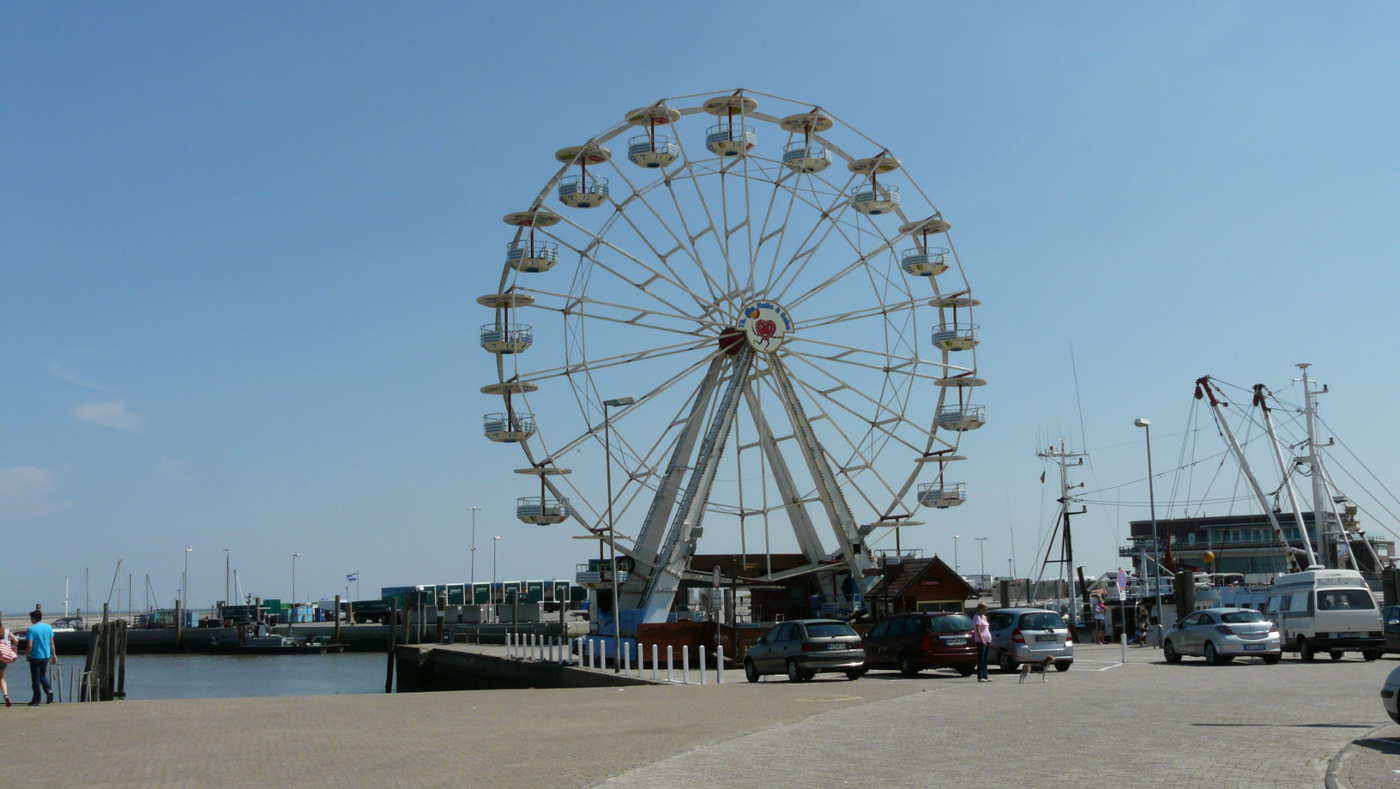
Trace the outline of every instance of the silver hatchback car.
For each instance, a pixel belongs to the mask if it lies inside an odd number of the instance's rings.
[[[995,662],[1005,672],[1014,671],[1022,662],[1042,666],[1047,658],[1053,661],[1057,671],[1067,671],[1073,663],[1074,650],[1068,627],[1063,618],[1056,612],[1037,608],[1002,608],[989,611],[988,618],[992,639],[989,662]]]
[[[845,622],[822,619],[803,619],[779,624],[749,648],[743,662],[746,678],[750,682],[757,682],[763,674],[785,673],[791,682],[809,681],[816,673],[843,673],[852,681],[865,673],[865,655],[861,637]]]
[[[1261,657],[1266,664],[1278,663],[1281,657],[1281,642],[1278,628],[1260,612],[1249,608],[1222,608],[1201,609],[1188,615],[1165,632],[1163,639],[1163,656],[1168,663],[1179,663],[1183,655],[1200,655],[1213,665],[1222,665],[1230,662],[1237,656]]]

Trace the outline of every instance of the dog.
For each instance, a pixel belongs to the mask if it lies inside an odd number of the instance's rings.
[[[1047,657],[1041,663],[1039,669],[1042,675],[1042,683],[1048,682],[1049,671],[1053,663],[1053,658]],[[1022,663],[1021,665],[1018,683],[1023,685],[1032,668],[1033,663]]]

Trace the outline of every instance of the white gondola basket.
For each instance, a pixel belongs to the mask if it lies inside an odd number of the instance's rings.
[[[956,431],[968,431],[978,429],[985,425],[986,421],[985,406],[977,405],[970,405],[962,406],[954,405],[941,408],[937,415],[937,422],[940,427]]]
[[[918,500],[922,506],[942,509],[961,505],[966,501],[965,483],[923,483],[918,486]]]
[[[561,523],[569,517],[571,512],[567,498],[556,498],[545,496],[530,496],[518,498],[516,512],[518,519],[527,524],[536,525],[551,525]]]
[[[852,207],[859,213],[872,216],[890,213],[900,204],[901,199],[898,187],[881,185],[874,188],[862,187],[852,193]]]
[[[558,195],[561,202],[571,207],[578,208],[589,208],[601,205],[605,202],[609,193],[608,182],[606,178],[591,176],[570,175],[562,178],[558,186]]]
[[[658,168],[668,166],[680,156],[680,149],[678,144],[665,135],[657,135],[653,138],[649,135],[640,135],[629,138],[628,153],[629,160],[641,167],[650,168]]]
[[[728,121],[711,127],[707,130],[706,139],[706,146],[711,152],[721,156],[735,156],[745,154],[756,145],[757,137],[755,130],[747,127],[733,126]]]
[[[958,325],[944,324],[933,328],[931,339],[934,346],[943,350],[952,351],[964,351],[972,349],[978,345],[978,325]]]
[[[504,327],[497,324],[486,324],[480,328],[480,346],[489,353],[498,354],[515,354],[522,353],[532,345],[533,339],[533,330],[531,326],[525,325],[519,325],[511,327]]]
[[[507,246],[507,263],[514,269],[521,272],[534,273],[549,271],[558,261],[558,244],[551,241],[539,241],[521,240],[510,242]]]
[[[904,250],[900,255],[902,268],[908,274],[916,276],[935,276],[943,273],[948,270],[947,256],[950,251],[946,248],[913,248]]]
[[[801,173],[816,173],[825,170],[832,162],[831,152],[822,145],[805,141],[797,141],[785,145],[782,158],[783,164]]]
[[[491,441],[503,443],[517,443],[530,437],[535,431],[535,421],[532,414],[517,412],[513,414],[499,412],[484,414],[483,419],[483,433]]]

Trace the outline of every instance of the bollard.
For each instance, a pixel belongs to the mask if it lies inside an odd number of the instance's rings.
[[[683,684],[690,684],[690,679],[689,652],[688,645],[684,645],[681,650],[682,658],[682,672]]]
[[[623,673],[630,673],[631,668],[630,664],[631,646],[629,643],[624,650],[623,648],[623,653],[621,657]]]
[[[639,641],[636,645],[637,654],[636,673],[636,678],[641,679],[643,674],[644,653],[643,646]]]
[[[673,674],[674,657],[673,646],[668,643],[666,650],[666,680],[668,683],[674,681]]]
[[[654,643],[651,649],[651,678],[653,682],[658,680],[659,663],[658,656],[658,645]]]
[[[699,672],[699,684],[704,685],[706,684],[706,660],[703,645],[699,645],[697,649],[699,664],[698,668]]]
[[[723,646],[719,645],[717,648],[716,667],[716,684],[723,684],[723,678],[724,656]]]
[[[585,638],[583,644],[581,656],[582,658],[582,663],[584,667],[591,668],[593,663],[593,640]]]

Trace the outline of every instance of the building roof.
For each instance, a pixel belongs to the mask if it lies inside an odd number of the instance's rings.
[[[867,593],[867,598],[905,598],[912,597],[919,600],[965,600],[975,595],[972,587],[940,559],[935,556],[927,559],[907,559],[897,564],[887,564],[884,577]]]

